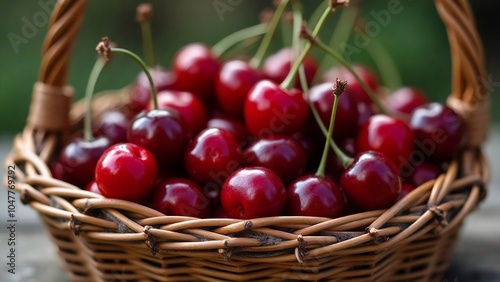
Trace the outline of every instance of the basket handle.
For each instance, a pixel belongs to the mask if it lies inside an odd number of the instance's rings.
[[[43,44],[41,65],[39,73],[39,81],[35,83],[32,96],[32,100],[28,120],[28,124],[31,128],[51,132],[60,132],[68,129],[69,123],[69,114],[74,94],[74,89],[67,85],[67,81],[70,59],[78,31],[81,25],[87,0],[58,0],[51,15],[50,21],[48,27],[48,31]]]

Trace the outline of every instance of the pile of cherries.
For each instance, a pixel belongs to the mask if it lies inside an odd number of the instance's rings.
[[[226,217],[244,219],[282,215],[336,218],[354,212],[388,208],[416,187],[438,176],[460,149],[463,137],[463,121],[452,109],[441,103],[429,103],[424,95],[415,88],[404,87],[387,94],[372,71],[360,64],[352,67],[361,80],[356,79],[345,67],[336,66],[320,75],[316,60],[308,55],[303,63],[309,91],[305,94],[297,77],[289,90],[280,85],[290,73],[294,62],[291,48],[285,48],[266,58],[262,68],[256,69],[246,60],[224,60],[216,56],[207,45],[194,43],[183,47],[175,55],[170,72],[158,66],[149,68],[157,95],[156,102],[145,72],[139,74],[133,85],[128,112],[109,111],[94,122],[93,140],[74,139],[63,148],[51,167],[54,177],[109,198],[127,200],[151,207],[167,215],[199,217]],[[367,84],[393,116],[381,112],[360,83]]]

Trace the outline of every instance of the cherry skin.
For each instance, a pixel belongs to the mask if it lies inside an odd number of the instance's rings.
[[[257,83],[249,92],[244,108],[245,122],[250,133],[254,136],[259,137],[280,134],[289,135],[301,129],[307,119],[309,109],[308,105],[303,96],[303,93],[297,90],[293,90],[287,91],[281,88],[275,83],[268,80],[264,80]]]
[[[397,201],[401,200],[403,198],[415,189],[415,186],[411,184],[407,183],[403,183],[402,186],[401,191],[396,200]]]
[[[170,110],[153,110],[140,113],[132,122],[128,134],[128,142],[144,147],[152,153],[153,153],[157,160],[160,166],[170,166],[179,162],[182,158],[184,150],[188,140],[187,134],[184,128],[184,125],[177,112]]]
[[[413,87],[403,87],[396,90],[390,95],[386,99],[386,105],[391,109],[401,113],[407,114],[411,114],[416,108],[424,105],[428,103],[428,101],[426,97],[420,90]]]
[[[99,121],[96,126],[94,133],[97,136],[103,136],[109,139],[112,144],[123,143],[127,141],[127,135],[128,129],[130,125],[130,120],[126,117],[124,113],[117,111],[107,111],[101,116]]]
[[[337,183],[339,182],[341,174],[343,173],[345,169],[339,157],[331,149],[327,160],[326,168],[326,172],[327,176],[333,179]],[[336,142],[340,149],[349,157],[353,157],[357,154],[356,145],[356,140],[353,138],[347,138],[337,142]]]
[[[438,177],[442,172],[441,168],[437,165],[433,163],[429,162],[425,162],[417,166],[415,166],[413,173],[408,180],[411,183],[416,187],[420,186],[421,185],[430,180],[437,179]]]
[[[184,128],[188,137],[193,137],[206,127],[207,119],[207,111],[202,101],[198,97],[191,93],[185,91],[167,90],[158,93],[157,99],[159,108],[162,109],[175,109],[179,114],[184,126]],[[153,105],[151,102],[147,110],[153,109]]]
[[[358,154],[354,159],[351,165],[349,165],[341,175],[340,184],[349,201],[359,209],[365,211],[389,208],[395,201],[401,190],[401,182],[399,178],[397,169],[393,162],[388,158],[380,153],[373,151],[367,151]]]
[[[266,77],[271,80],[278,84],[284,81],[291,69],[292,64],[294,60],[293,56],[293,52],[291,48],[287,47],[282,49],[276,53],[266,58],[263,67],[263,71]],[[314,78],[318,70],[318,65],[312,56],[307,55],[304,60],[303,63],[306,79],[308,86],[311,86]],[[300,81],[297,76],[295,80],[295,88],[301,89]]]
[[[243,153],[243,161],[245,166],[259,166],[268,168],[277,174],[285,185],[291,182],[303,174],[306,164],[307,159],[304,151],[301,145],[293,138],[289,136],[282,136],[277,135],[265,138],[258,140],[249,146]]]
[[[225,130],[233,135],[241,148],[249,143],[249,135],[248,131],[243,123],[236,119],[229,116],[221,115],[216,115],[207,121],[207,128],[219,128]]]
[[[233,60],[225,63],[222,67],[217,77],[216,84],[216,94],[219,107],[226,113],[234,117],[243,117],[243,112],[245,101],[250,89],[259,81],[263,79],[264,77],[259,71],[252,68],[247,62],[239,60]]]
[[[355,97],[345,91],[343,95],[340,95],[336,116],[333,135],[336,140],[338,139],[355,136],[358,130],[357,123],[358,125],[359,113]],[[311,101],[318,112],[325,127],[328,128],[333,105],[334,97],[332,94],[332,83],[328,82],[313,86],[310,90],[309,95]]]
[[[79,187],[83,189],[94,177],[94,173],[98,160],[104,152],[111,144],[110,140],[104,137],[100,137],[90,141],[86,141],[81,138],[76,138],[65,146],[62,150],[56,162],[56,167],[52,170],[57,171],[56,175],[62,180]]]
[[[193,43],[185,46],[178,51],[173,60],[174,82],[175,88],[182,91],[190,92],[198,96],[205,101],[209,101],[214,98],[215,88],[215,82],[221,67],[220,62],[206,45],[199,43]]]
[[[371,150],[379,152],[391,159],[392,161],[399,169],[402,164],[407,163],[413,150],[415,138],[413,131],[406,122],[390,116],[380,114],[371,117],[361,128],[359,131],[357,139],[357,150],[361,152]]]
[[[409,123],[415,134],[416,140],[416,147],[420,149],[425,155],[435,161],[449,161],[457,154],[461,146],[464,134],[464,126],[462,118],[449,107],[439,103],[433,103],[419,107],[413,111]]]
[[[145,73],[141,72],[136,78],[132,91],[130,106],[132,114],[132,116],[146,109],[150,103],[151,99],[151,89],[149,81]],[[174,89],[174,81],[173,74],[167,71],[158,65],[157,67],[152,68],[148,68],[151,75],[157,92],[164,90],[170,89]]]
[[[240,166],[242,155],[237,142],[233,135],[224,130],[216,128],[212,128],[201,131],[188,146],[185,152],[184,159],[185,169],[192,178],[202,183],[217,182],[223,183],[228,176]]]
[[[114,145],[107,149],[98,161],[95,171],[95,180],[102,195],[107,198],[126,200],[139,203],[146,198],[153,188],[157,178],[158,168],[156,160],[152,153],[140,146],[129,143],[122,143]]]
[[[150,206],[166,215],[185,216],[204,218],[208,217],[211,211],[211,207],[210,202],[201,191],[201,187],[195,182],[189,179],[183,178],[170,178],[157,184],[152,192],[151,202]]]
[[[286,200],[286,193],[285,188],[279,177],[269,169],[261,167],[249,167],[240,169],[234,172],[227,178],[222,187],[221,194],[221,203],[228,216],[232,218],[243,219],[248,219],[275,216],[281,215],[284,211]]]
[[[337,78],[339,79],[348,80],[347,92],[355,96],[357,101],[360,103],[364,103],[369,105],[373,104],[372,103],[371,99],[361,85],[349,71],[344,67],[335,67],[325,72],[323,77],[324,81],[329,82],[335,82]],[[368,67],[359,65],[353,65],[352,67],[361,80],[366,83],[368,87],[374,91],[378,89],[379,85],[378,80],[375,74]]]
[[[340,188],[332,181],[324,177],[320,177],[312,175],[307,175],[299,178],[287,187],[287,214],[295,216],[310,216],[334,218],[342,216],[344,209],[344,196]]]
[[[89,183],[85,188],[86,191],[89,191],[97,194],[102,195],[95,180],[95,179],[90,182]]]

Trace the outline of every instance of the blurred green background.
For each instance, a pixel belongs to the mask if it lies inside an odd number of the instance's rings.
[[[386,10],[389,2],[399,2],[402,8],[400,13],[392,15],[390,22],[377,33],[376,40],[382,42],[396,63],[405,84],[416,86],[424,90],[433,100],[444,101],[450,91],[450,57],[446,34],[442,23],[437,14],[433,1],[392,0],[388,1],[362,1],[361,14],[365,22],[376,20],[372,12]],[[40,61],[40,49],[48,26],[44,22],[42,2],[52,7],[56,0],[2,0],[0,23],[1,46],[0,51],[0,133],[14,133],[22,130],[28,113],[32,87],[37,78]],[[154,5],[153,32],[156,57],[159,64],[169,68],[172,57],[178,49],[187,43],[197,41],[213,45],[225,36],[242,28],[258,23],[260,10],[272,7],[272,1],[214,0],[171,1],[149,1]],[[121,0],[109,0],[105,1],[89,0],[84,20],[72,58],[69,83],[77,89],[77,99],[81,97],[96,56],[94,48],[102,36],[107,35],[120,46],[142,54],[140,26],[135,22],[135,7],[143,1]],[[500,40],[500,1],[488,0],[476,0],[471,3],[478,22],[478,28],[486,48],[487,65],[494,107],[500,105],[497,95],[500,91],[500,56],[498,52]],[[96,90],[120,88],[132,82],[140,69],[129,60],[119,58],[102,72]],[[340,12],[330,17],[320,36],[326,43],[337,25]],[[362,62],[377,70],[376,66],[365,48],[360,48],[361,53],[352,55],[353,62]],[[304,0],[305,16],[309,17],[316,6],[323,1]],[[278,50],[283,44],[284,36],[277,34],[268,53]],[[35,31],[27,37],[22,34],[26,22],[35,23]],[[21,43],[13,44],[12,40],[16,35],[24,38]],[[315,49],[313,53],[320,62],[324,55]],[[245,52],[251,57],[256,48],[248,48]],[[499,111],[493,111],[494,119],[499,120]]]

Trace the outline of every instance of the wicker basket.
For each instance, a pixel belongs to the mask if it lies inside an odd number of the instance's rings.
[[[44,44],[39,81],[35,85],[28,123],[23,133],[15,138],[13,152],[5,162],[19,166],[17,190],[23,202],[38,212],[56,245],[71,281],[342,281],[439,281],[447,268],[459,230],[464,219],[484,197],[489,176],[488,167],[483,157],[481,146],[487,135],[489,102],[484,83],[485,73],[482,47],[476,31],[472,14],[467,0],[435,0],[436,7],[447,29],[452,55],[452,92],[447,103],[463,116],[467,123],[468,141],[459,157],[452,161],[445,173],[419,187],[389,209],[359,213],[335,219],[308,217],[275,217],[250,220],[220,219],[199,219],[186,217],[164,216],[158,212],[140,205],[118,200],[107,199],[52,178],[47,163],[53,156],[57,147],[79,121],[79,107],[71,109],[72,89],[66,85],[69,58],[84,12],[86,0],[60,0],[55,7]],[[126,95],[121,95],[122,99],[101,97],[105,102],[95,104],[116,107],[124,106]]]

